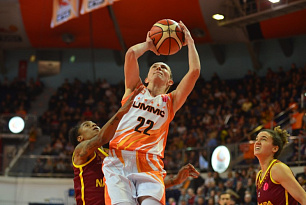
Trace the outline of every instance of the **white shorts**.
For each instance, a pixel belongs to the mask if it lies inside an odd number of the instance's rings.
[[[133,151],[109,150],[109,156],[104,159],[102,168],[105,179],[105,204],[110,205],[124,202],[128,202],[133,204],[137,204],[137,198],[143,196],[151,196],[165,205],[165,194],[164,177],[166,176],[166,172],[163,168],[163,163],[159,156]]]

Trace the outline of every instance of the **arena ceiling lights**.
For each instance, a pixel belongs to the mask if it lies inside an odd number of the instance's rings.
[[[213,19],[218,20],[223,20],[224,19],[224,15],[220,14],[214,14],[212,17]]]
[[[277,3],[281,0],[268,0],[272,3]]]

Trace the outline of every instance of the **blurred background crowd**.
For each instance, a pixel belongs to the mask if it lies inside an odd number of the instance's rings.
[[[208,177],[189,180],[185,184],[167,190],[167,200],[169,204],[217,204],[220,193],[229,189],[238,204],[256,204],[256,191],[254,182],[256,177],[257,162],[252,149],[252,142],[258,129],[274,127],[276,125],[282,125],[295,137],[290,140],[290,149],[282,160],[293,165],[297,164],[302,165],[306,160],[305,132],[306,66],[298,66],[293,63],[290,68],[285,69],[281,66],[276,69],[269,68],[264,76],[257,76],[255,72],[248,71],[243,78],[225,80],[220,78],[216,72],[210,80],[199,78],[194,89],[183,106],[177,113],[170,126],[167,142],[164,164],[169,175],[176,172],[184,165],[189,162]],[[102,127],[115,113],[119,109],[124,90],[124,83],[110,84],[104,79],[99,79],[95,82],[83,82],[77,78],[70,82],[67,78],[47,100],[48,106],[38,118],[38,124],[30,129],[28,154],[35,154],[34,149],[40,147],[41,152],[35,153],[39,155],[31,169],[33,176],[41,176],[38,174],[50,174],[63,173],[72,176],[73,172],[71,162],[71,158],[74,148],[68,141],[68,132],[70,128],[85,120],[92,120]],[[45,89],[44,84],[39,80],[30,79],[27,83],[16,78],[12,81],[4,80],[0,85],[0,111],[1,115],[12,113],[22,116],[27,115],[31,109],[31,102],[35,101]],[[241,160],[236,162],[236,166],[229,171],[226,177],[220,177],[219,173],[213,171],[210,161],[212,151],[219,145],[225,145],[237,149],[230,149],[234,157],[242,156]],[[45,144],[35,144],[40,136],[47,136],[50,140]],[[305,187],[306,173],[299,175],[299,182]],[[175,84],[170,90],[176,88]]]

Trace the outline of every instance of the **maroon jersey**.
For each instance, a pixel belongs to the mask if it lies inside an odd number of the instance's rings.
[[[102,170],[102,161],[99,156],[95,153],[94,157],[84,164],[80,165],[75,165],[73,162],[74,176],[74,182],[75,198],[78,205],[105,205],[104,196],[104,185],[103,178],[104,176]]]
[[[262,170],[260,170],[257,176],[256,181],[257,197],[258,205],[296,205],[298,204],[296,200],[285,190],[283,186],[273,180],[273,177],[271,173],[271,168],[277,163],[283,163],[276,159],[271,162],[264,176],[262,176]]]

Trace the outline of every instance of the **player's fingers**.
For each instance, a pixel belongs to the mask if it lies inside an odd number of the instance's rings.
[[[185,24],[181,21],[180,20],[180,24],[179,24],[183,31],[185,32],[189,32],[189,31]]]
[[[194,178],[198,178],[199,175],[198,175],[191,173],[190,172],[189,176]]]
[[[181,169],[187,170],[191,169],[190,168],[188,163],[187,165],[186,165]]]
[[[185,166],[188,166],[188,168],[195,169],[193,165],[189,163]]]
[[[193,167],[188,168],[192,171],[199,173],[199,172]]]
[[[195,167],[194,166],[190,164],[189,168],[196,171]]]
[[[150,31],[147,32],[146,41],[151,41],[152,39],[150,37]]]
[[[186,27],[182,21],[179,21],[180,28],[181,26],[183,30],[184,29],[186,28]]]
[[[189,163],[188,165],[189,171],[194,173],[198,175],[200,174],[194,167],[193,165]]]
[[[184,34],[183,39],[183,46],[186,46],[187,45],[186,38],[188,38],[188,35],[190,35],[189,32],[184,24],[181,23],[179,24]]]
[[[195,175],[198,175],[199,177],[200,173],[196,170],[191,170],[193,171],[189,171]]]
[[[155,53],[155,54],[159,56],[160,55],[156,48],[156,47],[153,42],[153,41],[150,37],[150,31],[148,31],[146,39],[146,42],[149,42],[150,46],[150,50]]]

